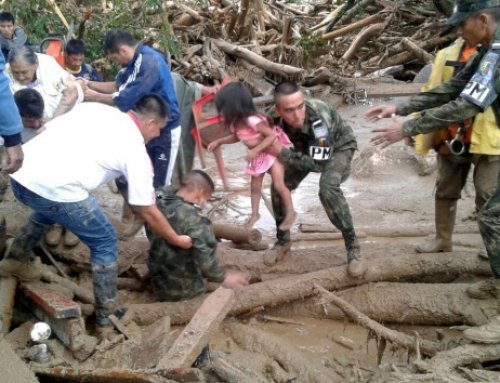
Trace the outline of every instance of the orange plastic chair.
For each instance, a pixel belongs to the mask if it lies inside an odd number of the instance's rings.
[[[60,37],[53,36],[45,38],[40,45],[41,52],[42,52],[55,58],[59,65],[64,68],[64,39]]]

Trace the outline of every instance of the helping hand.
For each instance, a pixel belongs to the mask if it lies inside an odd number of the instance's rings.
[[[227,288],[230,288],[234,290],[240,290],[242,289],[249,284],[250,276],[247,274],[237,271],[229,271],[226,276],[223,282],[223,286]]]
[[[6,155],[4,159],[3,170],[8,173],[13,173],[21,168],[23,162],[24,156],[21,144],[6,148]]]
[[[183,249],[188,249],[192,247],[192,238],[186,235],[179,235],[177,237],[175,245]]]
[[[211,153],[212,152],[220,145],[218,140],[215,140],[208,144],[207,149],[207,151]]]
[[[247,162],[251,162],[256,159],[259,154],[259,152],[252,150],[250,150],[245,157],[245,159]]]
[[[371,138],[370,142],[382,148],[386,147],[393,143],[397,142],[403,139],[407,136],[402,129],[403,124],[395,118],[392,119],[392,124],[387,126],[373,129],[373,132],[380,133]]]
[[[374,122],[379,120],[380,119],[384,118],[395,117],[394,116],[396,112],[396,106],[394,105],[379,105],[381,106],[376,106],[369,109],[364,115],[364,117],[365,121],[370,122]]]

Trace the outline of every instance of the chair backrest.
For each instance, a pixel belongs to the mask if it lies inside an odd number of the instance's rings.
[[[55,58],[61,67],[64,67],[64,51],[65,45],[63,37],[55,36],[49,36],[42,41],[40,45],[40,51]]]

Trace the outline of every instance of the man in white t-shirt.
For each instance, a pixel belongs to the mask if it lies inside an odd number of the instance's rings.
[[[115,108],[97,103],[85,103],[78,105],[71,111],[46,123],[46,131],[31,140],[23,146],[25,158],[23,167],[11,176],[12,191],[18,200],[34,210],[27,225],[23,227],[13,242],[4,260],[0,261],[0,276],[14,276],[22,280],[37,279],[41,275],[33,261],[32,250],[50,225],[57,223],[71,231],[90,248],[97,326],[101,328],[111,325],[108,317],[113,311],[116,297],[117,265],[117,240],[115,231],[100,208],[96,200],[89,192],[101,185],[123,175],[128,180],[128,201],[153,231],[173,245],[186,249],[191,247],[191,237],[177,235],[156,206],[153,184],[153,173],[151,161],[144,145],[159,135],[168,117],[168,106],[158,95],[147,95],[140,99],[130,112],[124,113]]]

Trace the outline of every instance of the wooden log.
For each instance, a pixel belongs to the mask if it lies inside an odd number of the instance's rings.
[[[429,64],[433,63],[434,60],[434,56],[430,54],[423,49],[419,47],[416,43],[411,40],[407,38],[403,38],[401,42],[405,48],[413,52],[415,57],[418,59],[420,63],[425,64]]]
[[[335,294],[347,302],[353,302],[359,311],[378,322],[417,325],[445,326],[460,325],[482,325],[497,314],[496,309],[496,301],[493,297],[485,300],[474,300],[467,296],[466,289],[471,285],[464,283],[412,283],[390,282],[380,282],[351,288]],[[267,309],[266,313],[270,315],[283,316],[301,316],[340,320],[345,319],[345,314],[336,306],[318,298],[314,297],[301,301],[294,302]]]
[[[311,358],[305,364],[303,357],[294,344],[272,334],[253,327],[236,323],[231,323],[226,325],[226,329],[230,332],[232,337],[236,343],[245,349],[254,353],[265,354],[279,363],[285,370],[294,372],[296,376],[296,380],[300,382],[317,383],[328,383],[343,382],[344,380],[332,369],[325,367],[318,358]]]
[[[362,227],[357,227],[355,231],[364,232],[367,236],[380,237],[420,237],[429,235],[435,233],[435,228],[433,224],[429,224],[427,225],[420,225],[400,227],[397,228],[380,226],[376,227],[370,227],[366,226]],[[301,223],[299,227],[299,231],[306,233],[335,233],[339,230],[329,224],[322,225]],[[478,233],[479,231],[476,223],[469,225],[465,224],[457,224],[454,228],[454,233],[460,234],[469,233]]]
[[[295,77],[303,75],[304,71],[303,69],[284,64],[275,63],[260,56],[247,49],[238,46],[219,39],[212,39],[212,42],[222,50],[227,53],[244,59],[255,65],[260,67],[269,72],[277,74],[286,77],[290,76]]]
[[[202,350],[208,343],[213,333],[217,330],[231,308],[234,301],[234,291],[221,287],[206,298],[189,323],[181,333],[167,353],[158,363],[158,369],[185,369],[191,366]]]
[[[346,61],[350,61],[359,49],[369,40],[373,37],[378,35],[386,28],[386,22],[374,24],[361,31],[353,42],[349,48],[341,58]]]
[[[242,244],[246,243],[253,247],[259,247],[262,239],[262,235],[260,231],[256,229],[248,230],[244,228],[240,227],[227,225],[223,224],[214,224],[214,233],[217,239],[227,239],[232,241],[237,244]]]
[[[13,277],[8,278],[0,278],[0,336],[4,335],[9,333],[11,324],[15,300],[15,296],[17,284],[17,279]]]
[[[357,22],[351,24],[343,28],[322,35],[320,38],[321,41],[329,41],[349,33],[356,30],[364,27],[371,24],[377,23],[383,20],[383,13],[377,13],[377,14],[369,16]]]
[[[242,367],[229,360],[229,359],[225,354],[211,350],[210,355],[210,366],[215,372],[224,382],[231,383],[264,383],[268,382],[268,381],[252,372],[250,372]]]
[[[354,321],[364,327],[374,332],[377,336],[417,352],[415,339],[413,337],[398,331],[390,329],[373,320],[369,317],[358,310],[352,305],[345,300],[317,285],[318,292],[325,297],[328,302],[332,302]],[[420,343],[420,348],[424,355],[430,356],[435,355],[440,348],[438,344],[430,341],[422,340]]]
[[[389,258],[381,262],[378,258],[371,261],[367,258],[365,262],[367,267],[366,273],[361,277],[353,279],[346,272],[346,266],[340,266],[310,273],[286,278],[281,278],[250,285],[238,294],[230,314],[237,315],[261,306],[272,306],[314,295],[314,282],[329,290],[335,290],[377,281],[392,280],[411,277],[416,278],[434,275],[462,275],[468,273],[486,275],[492,275],[487,262],[483,262],[475,254],[455,252],[443,254],[410,254]],[[124,323],[134,320],[140,325],[150,324],[162,316],[170,315],[172,324],[179,324],[188,323],[203,300],[203,296],[188,301],[180,302],[168,302],[149,304],[136,304],[130,305],[124,319]]]
[[[93,369],[78,369],[63,367],[55,367],[51,368],[39,367],[32,367],[33,371],[39,376],[49,379],[56,379],[60,382],[62,378],[64,382],[88,382],[111,383],[160,383],[165,382],[165,379],[155,374],[144,372],[136,372],[128,370]]]

